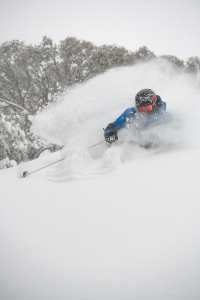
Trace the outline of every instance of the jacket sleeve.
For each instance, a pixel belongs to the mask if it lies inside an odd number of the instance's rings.
[[[116,119],[114,123],[116,127],[118,130],[125,127],[126,125],[127,124],[132,122],[135,116],[136,111],[135,108],[129,108],[127,109]]]
[[[116,132],[121,129],[125,127],[127,123],[131,123],[135,116],[136,111],[135,108],[129,108],[123,112],[113,123],[111,123],[106,127],[105,132],[107,134],[108,134],[114,131]]]

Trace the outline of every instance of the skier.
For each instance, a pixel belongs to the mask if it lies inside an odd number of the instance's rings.
[[[112,143],[118,140],[118,131],[123,128],[127,127],[127,125],[134,124],[142,128],[146,127],[159,119],[166,111],[166,104],[159,95],[156,95],[154,91],[150,89],[142,89],[136,94],[135,99],[135,107],[132,107],[125,110],[113,123],[109,123],[104,132],[105,141],[111,144]]]

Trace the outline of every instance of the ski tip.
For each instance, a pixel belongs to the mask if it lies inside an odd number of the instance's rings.
[[[24,178],[28,176],[29,174],[29,172],[28,171],[24,171],[21,173],[21,177]]]

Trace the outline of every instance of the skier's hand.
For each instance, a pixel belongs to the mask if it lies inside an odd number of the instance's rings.
[[[112,124],[114,123],[110,123],[106,128],[104,131],[104,133],[105,141],[110,144],[118,140],[117,130],[116,129],[114,125]]]
[[[116,133],[113,134],[108,136],[105,136],[105,138],[106,142],[111,144],[112,143],[118,140],[118,137]]]

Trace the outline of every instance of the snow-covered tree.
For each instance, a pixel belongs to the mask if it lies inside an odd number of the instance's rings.
[[[163,55],[159,57],[163,59],[164,59],[171,63],[175,68],[176,66],[176,69],[183,70],[184,68],[184,62],[185,61],[181,60],[175,56],[171,55]]]
[[[186,71],[192,73],[196,74],[200,72],[200,58],[198,57],[191,57],[187,60],[186,65]]]

